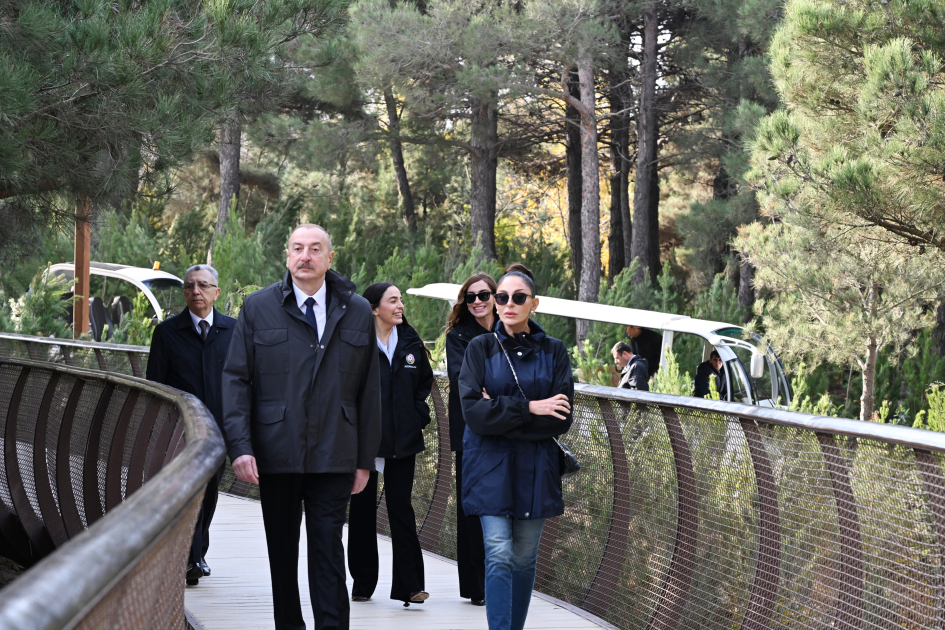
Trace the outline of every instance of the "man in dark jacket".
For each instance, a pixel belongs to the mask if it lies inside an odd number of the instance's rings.
[[[222,387],[221,383],[224,361],[227,354],[236,320],[221,314],[212,306],[220,294],[217,271],[207,265],[196,265],[186,271],[184,279],[184,298],[188,308],[179,314],[164,321],[156,327],[153,334],[146,374],[147,379],[176,388],[194,395],[206,405],[223,433]],[[205,560],[209,545],[209,529],[217,502],[219,484],[225,469],[224,462],[209,481],[197,521],[189,557],[186,579],[188,584],[196,584],[201,577],[210,576],[210,569]]]
[[[710,394],[710,378],[714,377],[716,381],[716,387],[718,392],[723,399],[725,398],[725,375],[723,369],[721,357],[717,351],[713,350],[710,355],[709,360],[702,363],[698,366],[695,379],[695,387],[694,396],[704,398]]]
[[[625,329],[633,353],[645,360],[649,379],[659,370],[662,345],[662,335],[652,330],[638,326],[628,325]]]
[[[613,347],[612,352],[617,368],[621,370],[621,377],[617,387],[643,391],[649,391],[648,381],[649,375],[644,361],[637,355],[633,353],[631,347],[624,342],[619,342]]]
[[[247,296],[236,325],[223,376],[225,425],[228,451],[238,478],[259,485],[270,564],[276,630],[304,629],[298,586],[298,546],[304,502],[308,549],[309,586],[316,628],[349,628],[349,611],[342,534],[349,497],[363,489],[373,468],[381,434],[377,348],[371,307],[350,281],[329,269],[334,254],[329,235],[321,227],[305,223],[296,228],[288,238],[285,279]]]

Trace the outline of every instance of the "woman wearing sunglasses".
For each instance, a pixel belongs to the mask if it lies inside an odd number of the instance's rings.
[[[457,550],[460,596],[471,600],[472,604],[481,606],[485,604],[484,575],[484,551],[481,525],[477,516],[467,517],[463,510],[460,499],[462,488],[462,443],[465,426],[459,395],[458,379],[467,347],[473,338],[490,333],[497,319],[493,296],[496,289],[495,279],[485,273],[476,273],[469,277],[460,288],[457,301],[449,316],[446,335],[447,372],[450,386],[449,397],[450,448],[456,453],[457,533]]]
[[[462,504],[466,514],[479,516],[484,535],[487,622],[490,630],[520,630],[524,627],[534,583],[539,541],[545,519],[564,513],[558,446],[553,439],[570,428],[574,387],[568,354],[562,341],[549,337],[530,317],[539,304],[530,272],[515,270],[502,276],[494,296],[500,321],[491,334],[479,336],[469,344],[459,379],[460,396],[466,424],[463,446]]]
[[[379,563],[376,532],[378,471],[384,475],[386,503],[392,538],[393,566],[390,598],[409,604],[422,603],[430,596],[425,590],[423,557],[416,529],[416,520],[411,501],[414,479],[416,454],[424,450],[423,429],[431,420],[427,399],[433,386],[434,377],[426,349],[418,333],[407,322],[400,290],[392,284],[380,281],[369,286],[362,294],[373,310],[380,368],[382,435],[375,472],[371,472],[367,486],[361,493],[352,495],[350,506],[348,549],[349,570],[353,578],[352,601],[367,601],[372,596],[378,581]]]

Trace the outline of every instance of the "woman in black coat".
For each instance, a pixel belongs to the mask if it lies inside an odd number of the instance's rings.
[[[407,323],[400,291],[391,283],[374,283],[362,294],[373,310],[377,338],[381,397],[382,437],[376,465],[363,492],[351,496],[348,538],[348,564],[353,580],[352,601],[368,601],[377,586],[379,568],[376,529],[377,493],[377,472],[384,474],[388,518],[390,523],[393,551],[393,575],[390,598],[406,603],[421,603],[430,596],[425,592],[423,557],[416,529],[416,517],[411,503],[416,454],[424,450],[422,430],[431,420],[427,399],[433,386],[434,376],[425,347],[417,332]]]
[[[481,525],[478,516],[466,516],[460,499],[462,491],[462,443],[465,426],[459,394],[458,380],[467,347],[473,338],[491,332],[496,320],[495,302],[493,298],[496,287],[495,279],[485,273],[476,273],[469,277],[460,288],[457,301],[450,314],[446,334],[447,371],[449,380],[449,417],[451,450],[455,451],[457,527],[457,550],[460,596],[471,600],[474,605],[482,606],[485,602],[484,569],[485,555]]]

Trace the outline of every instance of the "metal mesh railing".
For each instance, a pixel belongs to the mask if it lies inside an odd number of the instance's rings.
[[[536,589],[627,630],[805,628],[809,629],[945,628],[945,479],[942,471],[945,435],[913,429],[690,398],[579,385],[576,389],[573,427],[564,439],[582,462],[582,472],[564,482],[566,514],[546,522],[539,553]],[[440,371],[430,400],[433,420],[425,432],[427,450],[418,459],[413,501],[423,548],[455,559],[455,495],[453,454],[449,450],[446,379]],[[229,470],[220,489],[253,497],[257,487],[235,481]],[[378,530],[388,534],[384,502],[380,497]],[[108,343],[97,349],[108,357]],[[134,353],[121,347],[115,355]]]
[[[0,628],[44,629],[121,627],[134,628],[183,628],[184,572],[193,529],[206,483],[223,457],[223,441],[207,409],[193,397],[140,379],[58,365],[0,357],[0,554],[32,569],[0,591]]]

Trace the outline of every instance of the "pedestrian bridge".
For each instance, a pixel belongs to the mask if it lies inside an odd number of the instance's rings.
[[[578,385],[573,428],[565,440],[583,463],[582,473],[565,481],[566,514],[547,523],[540,549],[535,602],[529,628],[616,627],[625,630],[807,628],[945,628],[945,481],[942,470],[945,435],[893,426],[814,416],[713,401]],[[0,554],[34,568],[0,592],[0,628],[181,628],[189,618],[195,627],[267,627],[269,588],[261,530],[252,528],[254,488],[227,476],[208,558],[215,574],[185,592],[183,576],[189,539],[202,489],[224,449],[207,411],[190,397],[140,380],[148,356],[143,348],[0,335]],[[435,418],[426,431],[427,449],[418,461],[414,503],[433,596],[427,604],[406,609],[388,600],[382,583],[371,603],[352,605],[352,627],[375,627],[391,620],[438,628],[485,628],[484,612],[457,599],[452,584],[455,531],[451,457],[446,420],[446,384],[441,373],[430,399]],[[379,535],[387,531],[383,501],[379,510]]]

